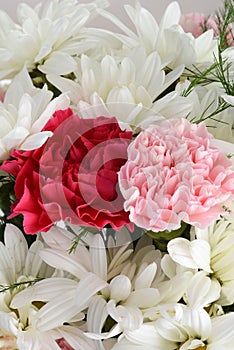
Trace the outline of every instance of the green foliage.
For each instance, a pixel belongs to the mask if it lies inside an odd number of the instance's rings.
[[[176,230],[170,231],[165,230],[160,232],[146,231],[146,233],[149,237],[153,238],[156,248],[164,252],[168,251],[167,250],[167,245],[169,241],[175,238],[179,237],[183,237],[189,239],[190,233],[190,225],[183,222],[182,222],[180,228]]]
[[[230,41],[234,41],[234,36],[232,32],[232,27],[234,20],[234,1],[232,0],[224,0],[224,4],[223,8],[222,8],[216,12],[216,22],[220,35],[219,42],[220,50],[221,52],[230,46]]]
[[[36,278],[36,279],[24,281],[14,283],[10,285],[0,285],[0,293],[3,293],[9,290],[12,290],[22,287],[22,286],[27,287],[31,286],[43,279],[44,278]]]
[[[1,172],[0,175],[0,207],[1,211],[0,220],[0,241],[4,242],[4,233],[6,224],[9,223],[13,224],[18,227],[22,232],[23,230],[23,216],[21,215],[16,216],[10,219],[8,218],[11,213],[11,208],[13,204],[16,200],[14,189],[15,182],[15,178],[12,176],[8,174]],[[35,241],[36,237],[36,235],[25,235],[25,237],[29,245],[29,246]]]

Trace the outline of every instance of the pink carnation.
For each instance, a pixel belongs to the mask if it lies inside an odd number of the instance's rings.
[[[211,136],[203,123],[198,125],[192,124],[185,119],[176,119],[163,122],[159,125],[150,127],[145,131],[140,133],[135,140],[128,146],[128,160],[119,172],[119,183],[121,191],[125,199],[124,207],[126,211],[130,211],[130,220],[140,227],[156,232],[166,230],[174,230],[180,227],[181,221],[201,227],[206,227],[214,220],[218,219],[223,211],[222,204],[234,197],[234,174],[231,161],[216,148],[210,146]]]

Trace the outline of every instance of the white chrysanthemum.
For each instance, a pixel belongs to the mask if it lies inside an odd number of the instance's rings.
[[[231,106],[232,103],[234,107],[234,100],[231,100],[232,96],[227,95],[224,90],[221,84],[217,83],[213,83],[206,86],[198,85],[195,86],[185,98],[191,103],[191,110],[187,118],[193,122],[198,122],[204,121],[206,124],[209,131],[215,138],[225,142],[220,142],[220,147],[223,152],[229,153],[233,153],[234,133],[234,120],[233,118],[234,108]],[[176,90],[180,95],[189,90],[190,82],[186,80],[185,82],[177,84]],[[231,105],[229,107],[219,112],[218,111],[220,108],[220,104],[219,100],[222,99]],[[217,148],[219,145],[217,142]]]
[[[181,13],[179,5],[176,1],[172,1],[167,8],[164,15],[161,20],[160,24],[157,23],[151,13],[137,3],[135,8],[129,5],[125,5],[126,12],[136,28],[136,33],[131,30],[127,27],[117,18],[110,13],[104,11],[100,11],[100,14],[107,18],[120,28],[125,35],[121,34],[115,34],[114,36],[124,43],[124,45],[131,49],[139,46],[143,46],[148,54],[157,51],[163,61],[168,61],[170,67],[176,67],[182,64],[189,66],[195,63],[213,61],[213,54],[217,49],[217,42],[213,37],[213,30],[210,30],[195,38],[189,33],[185,33],[181,26],[179,24]]]
[[[115,350],[129,349],[145,349],[152,350],[156,349],[171,350],[206,349],[207,344],[209,344],[208,349],[215,349],[210,345],[214,346],[221,341],[226,345],[232,338],[232,334],[228,334],[224,338],[222,334],[215,339],[215,333],[212,328],[215,322],[208,314],[204,308],[216,299],[219,294],[220,288],[218,284],[212,281],[202,272],[198,272],[191,280],[186,293],[186,299],[187,305],[183,303],[159,305],[157,310],[151,310],[147,315],[152,321],[146,322],[137,329],[133,330],[128,330],[120,340],[114,347]],[[226,321],[226,327],[233,319],[233,315]]]
[[[16,226],[7,223],[4,235],[5,245],[0,241],[0,282],[1,286],[0,301],[0,336],[4,337],[2,341],[7,340],[17,343],[17,339],[21,330],[25,328],[33,315],[38,309],[36,305],[28,305],[24,308],[16,308],[11,306],[12,301],[16,295],[26,287],[29,285],[25,282],[35,281],[42,278],[51,277],[54,273],[54,269],[43,262],[39,255],[39,251],[43,248],[43,244],[40,240],[36,240],[29,249],[25,238],[21,232]]]
[[[41,146],[52,134],[50,131],[41,131],[47,122],[52,116],[55,111],[61,109],[66,109],[69,105],[69,98],[63,94],[51,101],[53,95],[52,91],[48,91],[47,87],[40,89],[34,87],[28,74],[25,67],[15,78],[6,93],[3,104],[0,101],[0,122],[1,126],[0,131],[0,160],[4,160],[8,158],[10,154],[14,149],[29,150],[35,149]]]
[[[51,247],[41,250],[41,257],[53,267],[60,268],[68,272],[76,278],[80,279],[89,273],[93,273],[107,283],[105,287],[99,293],[90,303],[87,315],[87,324],[88,336],[96,340],[101,350],[102,346],[101,340],[110,338],[130,330],[138,329],[143,324],[144,314],[148,309],[156,307],[159,303],[173,303],[178,301],[184,293],[192,275],[193,274],[187,272],[179,273],[169,280],[161,268],[162,253],[149,244],[142,248],[138,247],[134,253],[127,245],[119,247],[106,249],[101,234],[91,235],[86,238],[87,248],[80,243],[72,254],[67,253],[72,244],[73,234],[64,230],[56,228],[52,228],[49,233],[42,233],[46,243]],[[111,330],[108,324],[108,314],[111,318],[114,326]],[[67,322],[69,322],[69,314],[65,312],[67,316]],[[103,332],[103,327],[105,327],[106,332]],[[117,235],[121,235],[120,231]],[[69,302],[67,306],[69,309]]]
[[[220,298],[217,299],[217,303],[221,305],[231,305],[234,301],[234,266],[233,262],[234,250],[234,224],[225,220],[221,220],[220,222],[212,224],[211,226],[206,229],[200,229],[196,228],[195,231],[197,239],[191,241],[191,242],[183,238],[177,238],[170,241],[168,245],[168,251],[172,259],[176,262],[188,268],[195,269],[202,269],[213,279],[219,282],[221,287],[221,293]]]
[[[107,3],[105,0],[86,4],[79,4],[77,0],[54,0],[43,6],[40,4],[34,9],[28,5],[23,3],[19,5],[17,13],[20,24],[15,24],[9,16],[4,12],[0,10],[0,20],[1,24],[0,31],[0,59],[1,63],[0,72],[0,78],[6,77],[11,78],[21,70],[26,63],[27,69],[31,72],[34,68],[38,68],[41,72],[46,73],[68,74],[76,68],[76,64],[73,55],[82,53],[93,44],[90,40],[82,41],[82,30],[85,24],[96,11],[98,7],[106,7]]]
[[[131,53],[129,57],[118,59],[108,55],[103,58],[100,62],[87,56],[83,55],[80,62],[80,68],[77,72],[76,82],[68,79],[53,75],[48,75],[48,80],[63,92],[67,93],[75,105],[78,105],[78,111],[81,116],[85,118],[94,118],[100,115],[117,117],[120,121],[129,125],[134,129],[138,126],[143,127],[162,118],[181,117],[185,117],[190,111],[190,105],[185,98],[180,96],[174,91],[161,98],[160,95],[173,83],[179,78],[183,70],[183,66],[179,67],[167,74],[164,73],[165,64],[162,63],[158,54],[154,52],[147,56],[141,47]]]
[[[155,326],[160,336],[166,340],[170,340],[174,345],[173,349],[180,350],[187,350],[191,349],[204,350],[214,350],[218,349],[233,350],[233,342],[234,332],[232,324],[234,320],[234,312],[231,313],[211,318],[205,310],[201,308],[191,308],[181,304],[174,305],[174,310],[169,307],[160,311],[163,317],[158,319],[155,323]],[[171,347],[165,347],[164,350],[171,349]]]
[[[169,340],[164,339],[159,333],[153,322],[147,322],[140,327],[136,330],[129,332],[126,336],[121,338],[112,349],[113,350],[170,350],[175,350],[175,344]]]
[[[82,328],[86,310],[88,308],[93,296],[99,291],[105,287],[105,282],[92,273],[87,273],[86,276],[77,281],[67,278],[47,278],[24,290],[16,295],[11,302],[11,308],[19,310],[23,310],[32,309],[34,305],[38,305],[39,308],[30,313],[26,324],[18,331],[17,338],[17,344],[20,350],[39,350],[44,349],[45,345],[50,349],[57,349],[56,339],[64,338],[74,349],[78,349],[82,345],[83,349],[94,350],[94,343],[86,337]],[[72,322],[76,322],[76,327],[67,325],[68,320]]]

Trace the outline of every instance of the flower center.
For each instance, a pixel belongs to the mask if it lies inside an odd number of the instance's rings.
[[[195,350],[206,350],[207,348],[207,347],[205,344],[204,346],[200,346],[194,349]],[[185,342],[181,343],[181,344],[177,350],[180,350],[184,343]]]

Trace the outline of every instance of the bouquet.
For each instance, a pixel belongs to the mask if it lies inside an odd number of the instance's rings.
[[[0,77],[1,81],[0,110],[0,348],[26,350],[109,350],[135,349],[160,350],[232,350],[234,342],[234,53],[234,0],[225,0],[222,8],[209,17],[199,14],[182,14],[178,2],[171,2],[158,24],[150,12],[138,3],[134,6],[124,5],[132,25],[132,29],[108,11],[108,1],[102,0],[82,4],[74,0],[51,0],[34,8],[22,2],[17,9],[18,23],[14,22],[5,12],[0,11]],[[116,27],[115,31],[93,27],[92,20],[100,16]]]

